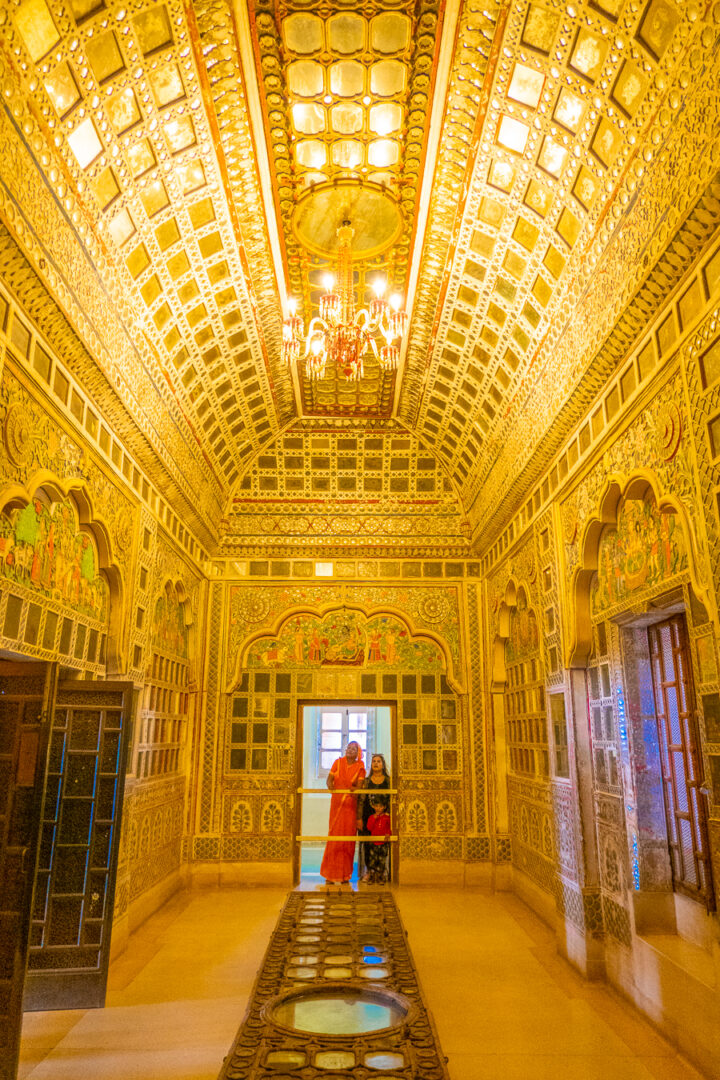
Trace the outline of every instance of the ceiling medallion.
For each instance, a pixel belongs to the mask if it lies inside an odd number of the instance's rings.
[[[399,341],[407,330],[407,314],[401,310],[402,300],[398,293],[385,300],[386,282],[382,277],[372,283],[376,294],[369,307],[355,311],[352,263],[353,258],[352,243],[355,233],[350,221],[346,218],[337,230],[337,276],[327,274],[323,283],[327,291],[320,297],[319,316],[312,319],[306,335],[302,319],[296,312],[295,301],[288,299],[289,317],[284,321],[283,358],[287,364],[304,359],[308,379],[322,379],[329,361],[347,381],[357,380],[363,377],[363,358],[369,350],[375,355],[382,369],[388,371],[396,369],[399,357]]]
[[[398,241],[403,229],[403,215],[397,199],[385,186],[369,181],[346,178],[329,183],[313,184],[298,199],[293,211],[292,228],[294,235],[303,248],[315,255],[325,258],[334,258],[338,255],[339,242],[337,224],[345,220],[352,221],[355,231],[352,254],[354,261],[372,259],[390,248]]]

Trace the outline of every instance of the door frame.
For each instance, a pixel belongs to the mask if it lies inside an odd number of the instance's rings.
[[[299,884],[301,871],[301,842],[295,838],[301,834],[302,808],[302,797],[297,790],[303,786],[304,736],[304,707],[356,706],[359,708],[386,707],[390,709],[390,740],[392,759],[391,776],[396,776],[393,785],[397,790],[398,740],[398,727],[397,723],[398,703],[396,699],[388,700],[375,698],[361,699],[350,697],[340,698],[305,698],[297,700],[295,782],[294,789],[295,799],[293,819],[292,850],[292,871],[294,888]],[[399,841],[393,844],[396,852],[391,859],[391,884],[397,885],[399,880]],[[390,800],[391,829],[397,836],[397,805],[399,796],[395,795]]]
[[[23,1018],[23,1007],[30,943],[30,934],[40,843],[40,836],[52,723],[58,682],[59,668],[57,663],[28,658],[28,660],[0,659],[0,675],[10,678],[34,675],[44,680],[37,743],[30,751],[35,757],[33,769],[34,777],[32,785],[22,785],[17,783],[17,767],[20,763],[22,732],[18,733],[18,756],[12,778],[10,813],[19,787],[33,788],[30,800],[32,815],[27,846],[21,845],[24,849],[21,863],[22,889],[21,908],[18,912],[18,931],[13,944],[14,956],[8,1008],[8,1034],[7,1055],[0,1063],[0,1077],[15,1077],[19,1058]],[[11,845],[5,844],[4,851]]]

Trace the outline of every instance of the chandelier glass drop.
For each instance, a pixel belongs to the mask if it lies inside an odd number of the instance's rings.
[[[302,318],[296,314],[295,301],[288,300],[289,315],[284,324],[282,355],[287,364],[304,359],[307,377],[312,380],[323,378],[328,364],[333,365],[346,380],[357,380],[363,377],[363,357],[369,352],[374,354],[383,370],[390,371],[397,369],[400,350],[399,343],[407,330],[407,315],[401,308],[402,300],[397,294],[385,300],[386,282],[381,278],[373,284],[375,296],[368,307],[355,311],[351,248],[354,232],[349,221],[344,221],[338,230],[337,277],[328,274],[324,282],[326,290],[320,299],[319,317],[313,318],[305,335]]]

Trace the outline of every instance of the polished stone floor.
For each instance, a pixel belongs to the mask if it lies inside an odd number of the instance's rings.
[[[556,953],[550,933],[522,902],[507,894],[405,887],[396,894],[428,1005],[432,1013],[453,1080],[700,1080],[698,1076],[630,1005],[603,986],[586,983]],[[221,889],[179,894],[133,936],[128,949],[111,967],[107,1008],[100,1010],[26,1014],[20,1077],[29,1080],[214,1080],[241,1021],[258,968],[286,895],[281,889]]]

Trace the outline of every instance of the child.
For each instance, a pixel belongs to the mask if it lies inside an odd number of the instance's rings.
[[[378,838],[367,842],[367,861],[369,873],[368,881],[372,883],[383,884],[387,881],[387,860],[389,848],[388,842],[391,829],[391,823],[385,800],[380,796],[370,796],[370,804],[373,809],[373,813],[368,820],[367,827],[371,835]]]

